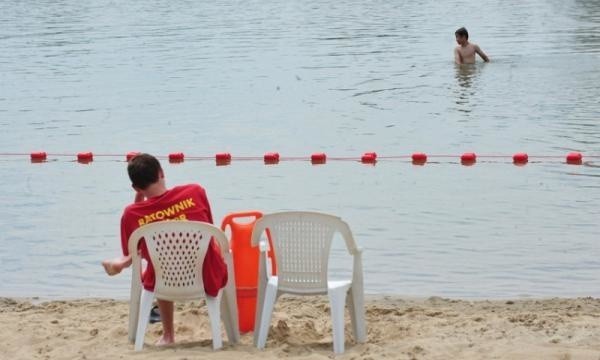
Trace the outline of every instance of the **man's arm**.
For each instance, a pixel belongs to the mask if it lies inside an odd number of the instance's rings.
[[[102,264],[106,273],[111,276],[118,274],[124,269],[132,265],[132,258],[130,253],[129,255],[126,248],[128,239],[128,237],[126,237],[126,233],[124,225],[123,216],[121,222],[121,236],[127,238],[125,242],[122,241],[122,248],[124,254],[122,257],[109,260],[104,260]],[[142,192],[136,191],[134,199],[134,202],[137,203],[145,200],[145,196]]]
[[[463,62],[462,56],[461,55],[458,49],[458,47],[457,46],[454,50],[454,56],[456,65],[457,64],[462,64]]]
[[[475,48],[476,53],[486,62],[488,62],[490,61],[487,55],[482,51],[478,45],[476,45]]]

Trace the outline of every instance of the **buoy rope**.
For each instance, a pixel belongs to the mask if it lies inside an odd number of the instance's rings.
[[[412,155],[377,155],[377,159],[388,159],[411,158]],[[45,153],[49,157],[76,157],[78,153]],[[185,155],[185,159],[189,160],[193,159],[198,160],[211,160],[215,158],[214,156],[205,156]],[[303,160],[310,159],[310,156],[281,156],[279,160]],[[237,160],[263,160],[263,156],[231,156]],[[332,157],[328,156],[327,160],[355,160],[360,157],[355,156],[340,156]],[[513,155],[500,154],[490,155],[485,155],[477,154],[477,158],[493,158],[512,157]],[[127,154],[109,154],[93,153],[94,157],[123,157]],[[427,154],[427,157],[460,157],[460,154]],[[528,155],[529,157],[544,158],[562,158],[565,156],[556,154],[557,155]],[[30,156],[31,153],[0,153],[0,156]],[[585,155],[586,158],[591,157],[595,158],[600,157],[600,155]],[[168,155],[154,155],[157,157],[168,158]]]
[[[452,154],[435,154],[415,153],[408,155],[378,155],[374,152],[365,152],[361,157],[351,156],[328,156],[324,153],[314,153],[309,156],[280,156],[279,153],[271,152],[266,153],[262,156],[233,156],[229,153],[218,153],[212,156],[189,155],[179,152],[166,155],[157,155],[158,159],[167,159],[171,162],[214,160],[219,165],[229,165],[232,160],[239,161],[262,161],[266,164],[276,164],[282,161],[309,161],[315,164],[323,164],[329,161],[357,161],[367,164],[373,164],[381,160],[408,160],[417,165],[423,165],[429,160],[437,158],[450,158],[459,159],[463,165],[472,165],[479,159],[512,159],[513,164],[522,165],[528,163],[530,159],[564,159],[569,164],[582,164],[584,156],[579,152],[571,152],[566,155],[529,155],[523,152],[512,155],[498,154],[488,154],[478,155],[474,153]],[[92,162],[95,157],[112,158],[123,158],[124,154],[83,152],[77,153],[48,153],[41,151],[28,153],[20,152],[0,152],[0,157],[29,156],[32,162],[44,162],[50,157],[71,157],[80,162]],[[140,152],[130,152],[125,155],[125,160],[129,160]],[[600,158],[599,154],[587,154],[584,158]]]

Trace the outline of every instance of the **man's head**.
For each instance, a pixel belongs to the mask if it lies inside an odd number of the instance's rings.
[[[132,186],[137,190],[146,190],[151,185],[157,182],[163,178],[163,172],[159,162],[155,157],[149,154],[142,153],[135,156],[130,160],[127,168],[129,177],[132,183]]]
[[[463,45],[467,43],[468,41],[468,37],[469,37],[467,29],[465,27],[461,27],[455,31],[455,34],[456,40],[459,45]]]

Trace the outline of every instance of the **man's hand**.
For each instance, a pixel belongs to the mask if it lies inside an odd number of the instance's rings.
[[[113,276],[120,273],[123,269],[130,266],[132,262],[131,256],[123,256],[123,257],[110,260],[103,260],[102,265],[105,271],[108,275]]]

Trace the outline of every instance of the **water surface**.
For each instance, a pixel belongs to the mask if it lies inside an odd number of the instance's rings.
[[[600,156],[600,5],[595,1],[351,1],[234,1],[61,1],[7,1],[0,3],[0,153],[40,150],[56,153],[87,151],[122,154],[135,149],[163,155],[177,150],[195,156],[227,151],[235,155],[260,155],[269,150],[293,157],[323,151],[333,156],[358,156],[365,151],[376,151],[381,155],[398,155],[421,151],[431,154],[508,154],[524,151],[530,154],[562,156],[571,150]],[[267,167],[258,162],[234,162],[230,167],[215,167],[211,161],[164,165],[169,183],[198,182],[207,188],[216,220],[235,210],[260,209],[266,212],[290,209],[316,210],[338,214],[348,221],[364,251],[366,292],[424,296],[435,295],[462,297],[600,296],[599,159],[587,156],[584,166],[566,166],[561,159],[534,158],[526,167],[513,167],[509,158],[481,160],[473,167],[462,167],[452,158],[437,159],[421,168],[402,161],[381,161],[374,167],[351,162],[332,162],[320,167],[303,162],[287,162]],[[0,274],[0,296],[84,297],[89,296],[128,297],[128,276],[106,278],[98,263],[119,253],[119,214],[133,196],[121,158],[100,158],[85,167],[67,158],[53,158],[45,164],[30,164],[26,157],[1,156],[0,161]],[[453,65],[454,29],[464,25],[493,62],[464,67]],[[336,270],[345,266],[338,243],[331,266]]]

